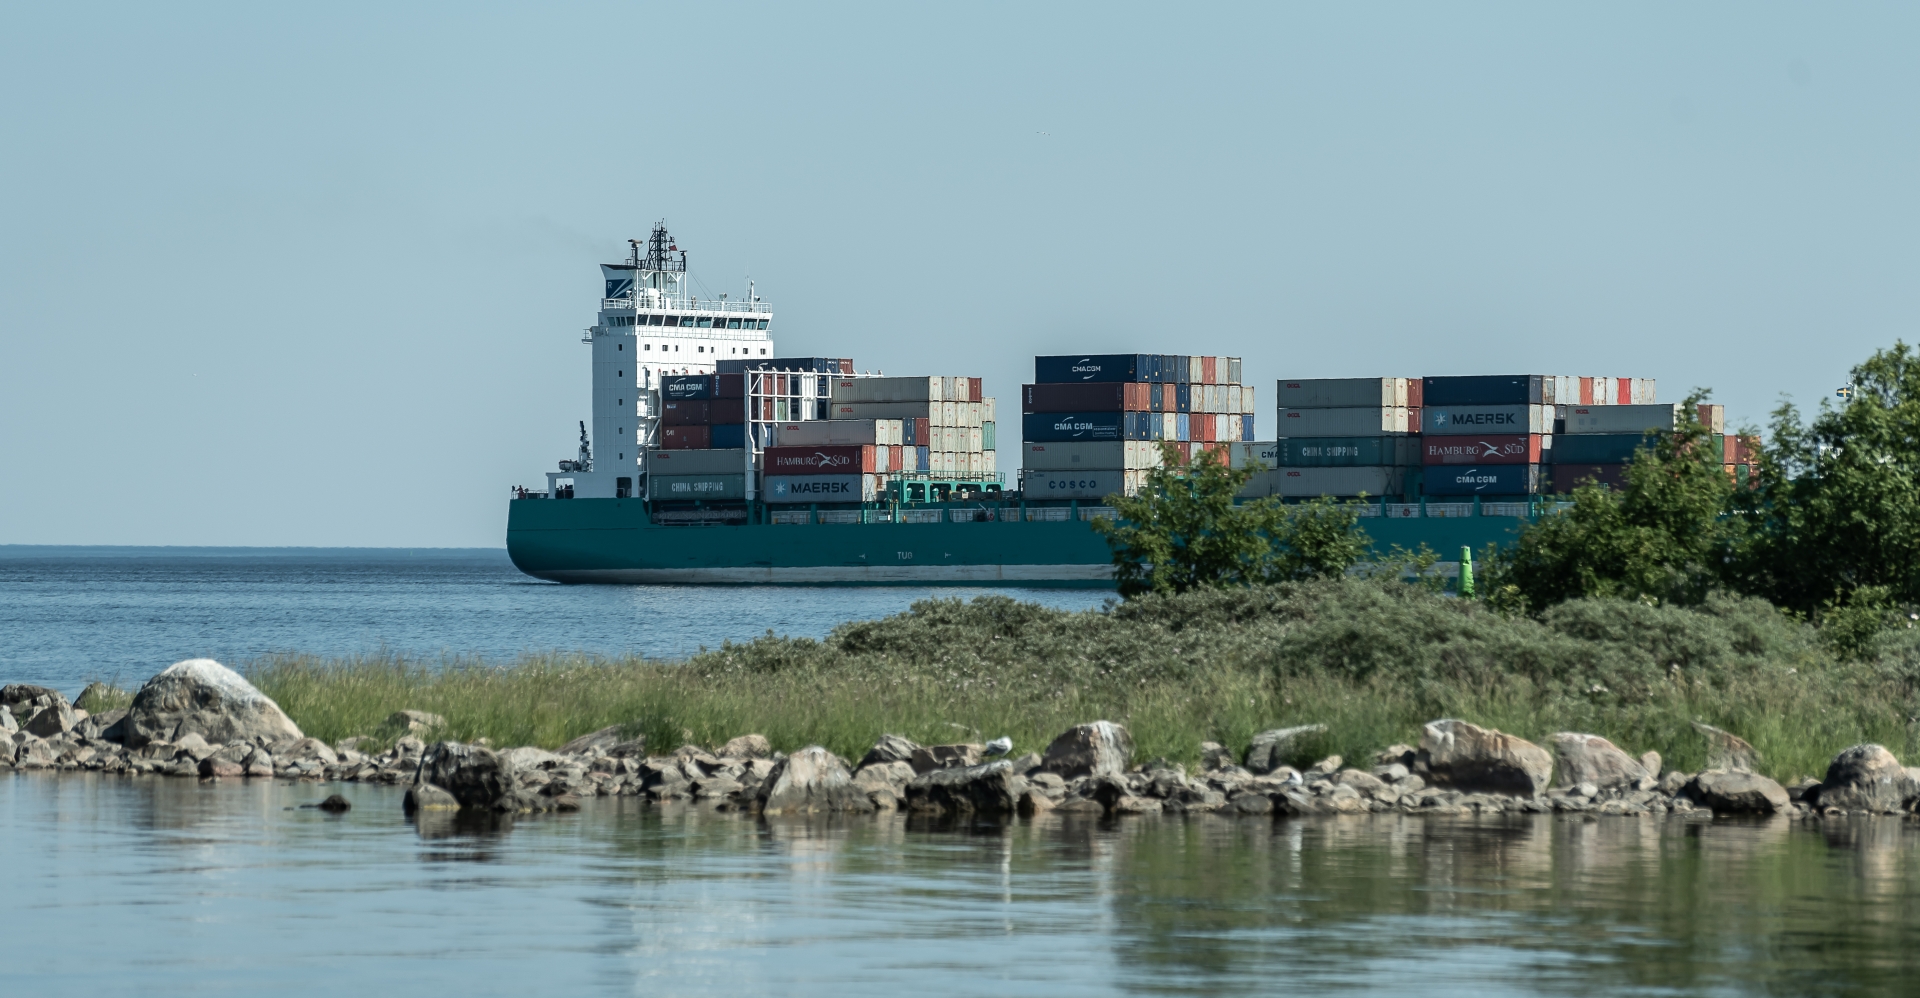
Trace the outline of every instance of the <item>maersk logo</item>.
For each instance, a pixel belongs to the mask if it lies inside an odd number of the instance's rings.
[[[1517,425],[1516,413],[1450,413],[1445,410],[1434,410],[1434,426],[1461,425]]]
[[[801,495],[818,495],[843,494],[851,492],[850,482],[801,482],[790,485],[790,493]],[[789,494],[789,490],[783,488],[779,494]]]

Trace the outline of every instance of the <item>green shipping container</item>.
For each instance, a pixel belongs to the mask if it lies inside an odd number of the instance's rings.
[[[714,500],[743,499],[745,495],[745,474],[713,474],[709,475],[657,476],[650,478],[649,496],[652,501],[673,500]]]
[[[983,421],[981,426],[982,436],[982,449],[989,451],[997,450],[995,421]]]
[[[1294,437],[1277,440],[1277,458],[1280,467],[1346,467],[1379,466],[1407,467],[1421,465],[1420,436],[1367,436],[1363,437]]]

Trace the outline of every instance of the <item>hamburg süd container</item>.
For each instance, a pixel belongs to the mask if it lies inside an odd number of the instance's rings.
[[[1554,407],[1542,405],[1438,405],[1430,403],[1419,411],[1421,432],[1427,435],[1518,434],[1553,433]]]
[[[733,449],[705,449],[651,450],[647,456],[647,470],[651,476],[705,476],[744,473],[747,469],[747,451],[743,448]]]
[[[1482,434],[1423,437],[1421,447],[1421,463],[1426,465],[1539,464],[1544,461],[1543,455],[1551,455],[1554,437],[1543,434]]]
[[[1403,493],[1406,479],[1406,469],[1398,467],[1368,466],[1364,467],[1283,467],[1254,474],[1239,494],[1244,497],[1320,497],[1392,496]]]
[[[1328,407],[1404,407],[1413,404],[1408,401],[1408,378],[1374,378],[1282,379],[1277,383],[1276,404],[1284,408]]]
[[[1671,431],[1680,423],[1680,408],[1679,404],[1616,405],[1569,406],[1565,408],[1563,432],[1569,434],[1617,434],[1640,433],[1651,430]]]
[[[779,446],[766,448],[763,452],[763,468],[767,475],[803,475],[876,473],[875,445],[830,445],[793,447]]]
[[[760,498],[769,503],[849,503],[876,501],[878,476],[872,474],[783,475],[766,475]]]
[[[1082,412],[1078,413],[1032,413],[1023,415],[1023,439],[1027,441],[1044,442],[1075,440],[1150,440],[1149,421],[1155,414],[1139,412]]]
[[[742,499],[745,495],[745,473],[730,474],[684,475],[651,475],[648,480],[648,498],[655,501],[685,499]]]
[[[1423,471],[1423,489],[1427,496],[1483,495],[1490,496],[1517,496],[1537,494],[1540,484],[1540,466],[1531,464],[1463,465],[1428,465]]]
[[[1378,407],[1300,408],[1280,407],[1277,412],[1276,437],[1375,436],[1419,432],[1418,411],[1401,406]]]
[[[1548,491],[1561,494],[1570,493],[1577,487],[1590,481],[1617,489],[1625,486],[1627,463],[1576,463],[1556,464],[1549,469]]]

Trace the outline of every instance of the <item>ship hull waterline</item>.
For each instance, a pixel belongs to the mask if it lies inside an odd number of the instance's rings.
[[[867,586],[933,586],[1114,589],[1110,548],[1086,521],[665,526],[650,522],[644,501],[628,499],[528,499],[509,502],[508,555],[521,572],[548,581],[581,584]],[[1462,546],[1480,552],[1487,544],[1511,544],[1524,520],[1510,517],[1367,519],[1361,525],[1377,551],[1425,546],[1449,561],[1458,557]]]

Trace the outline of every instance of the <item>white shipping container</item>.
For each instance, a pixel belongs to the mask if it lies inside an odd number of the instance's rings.
[[[1408,406],[1408,378],[1340,378],[1336,379],[1282,379],[1277,384],[1277,405],[1287,408],[1370,407]],[[1251,412],[1250,408],[1239,411]]]
[[[967,402],[965,406],[966,419],[963,424],[970,428],[977,429],[981,427],[984,420],[984,402]]]
[[[1634,404],[1656,404],[1658,400],[1656,396],[1656,379],[1650,378],[1634,379]]]
[[[1233,442],[1228,448],[1229,466],[1234,469],[1243,469],[1256,462],[1271,470],[1279,466],[1281,447],[1277,441],[1265,442]]]
[[[1239,494],[1245,497],[1284,496],[1291,497],[1316,497],[1324,495],[1338,497],[1397,495],[1403,491],[1405,468],[1364,466],[1363,467],[1281,468],[1256,473]]]
[[[982,422],[997,422],[995,401],[993,397],[983,397],[982,404]]]
[[[744,474],[749,466],[748,452],[743,449],[686,449],[682,450],[650,450],[647,456],[647,469],[650,474],[665,476],[727,474]]]
[[[1226,387],[1226,402],[1223,411],[1228,413],[1237,414],[1242,413],[1242,386],[1236,384]]]
[[[1255,414],[1255,388],[1250,385],[1242,385],[1241,390],[1241,407],[1239,412],[1245,415]]]
[[[1404,406],[1376,407],[1298,408],[1281,407],[1277,413],[1278,421],[1275,433],[1279,437],[1366,436],[1401,434],[1418,431],[1418,427],[1411,424],[1410,414],[1420,412]]]
[[[1724,406],[1719,404],[1702,404],[1696,414],[1710,433],[1725,434]]]
[[[997,472],[997,461],[996,459],[997,451],[989,449],[982,452],[982,462],[983,474],[991,475]]]
[[[1596,433],[1620,434],[1638,433],[1650,430],[1672,430],[1678,423],[1680,406],[1676,404],[1656,404],[1652,405],[1617,405],[1567,406],[1564,429],[1567,434]]]
[[[936,424],[949,427],[960,425],[959,416],[959,405],[953,401],[943,401],[940,406],[940,417]]]
[[[981,475],[983,466],[983,456],[981,451],[974,451],[967,454],[967,460],[968,464],[967,473],[971,475]]]
[[[966,429],[968,445],[965,449],[971,452],[980,452],[983,448],[983,428],[976,426]]]
[[[897,445],[902,443],[904,431],[902,419],[871,419],[853,420],[831,419],[790,423],[782,423],[775,426],[775,444],[779,446],[816,446],[866,444]]]
[[[835,378],[831,385],[831,401],[836,402],[911,402],[939,401],[946,397],[943,393],[943,379],[936,377],[879,377],[875,378]]]

